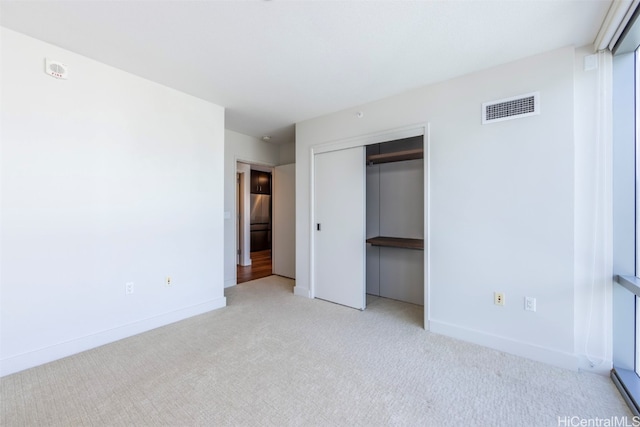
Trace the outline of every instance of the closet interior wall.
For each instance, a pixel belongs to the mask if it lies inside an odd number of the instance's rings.
[[[424,239],[424,158],[368,164],[366,170],[366,234],[368,239],[379,236],[415,239]],[[394,247],[376,246],[367,243],[366,256],[366,293],[373,295],[395,299],[420,305],[424,305],[424,250]],[[367,156],[410,150],[423,149],[423,136],[416,137],[367,146]]]

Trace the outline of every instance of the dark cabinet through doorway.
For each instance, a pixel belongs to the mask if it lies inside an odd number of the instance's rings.
[[[251,170],[251,188],[250,192],[254,194],[264,194],[271,195],[271,174],[267,172],[259,171],[255,170]]]

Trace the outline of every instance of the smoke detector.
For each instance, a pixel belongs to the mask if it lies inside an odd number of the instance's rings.
[[[61,79],[68,79],[68,66],[58,61],[52,60],[48,58],[45,58],[45,72],[49,75],[56,78]]]

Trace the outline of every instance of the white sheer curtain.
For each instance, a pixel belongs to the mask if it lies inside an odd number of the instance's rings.
[[[598,64],[597,73],[597,107],[595,116],[595,132],[591,158],[591,194],[589,198],[591,210],[581,214],[589,216],[589,238],[587,242],[589,249],[589,270],[583,273],[588,277],[586,325],[583,351],[591,367],[599,367],[606,361],[611,360],[611,334],[607,330],[611,325],[611,292],[613,271],[612,259],[612,116],[612,55],[609,50],[602,50],[597,53]]]

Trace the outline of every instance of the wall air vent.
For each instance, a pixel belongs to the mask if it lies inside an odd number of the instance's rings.
[[[482,104],[482,123],[485,124],[536,115],[540,114],[540,96],[539,92],[522,95],[514,97],[488,102]]]

